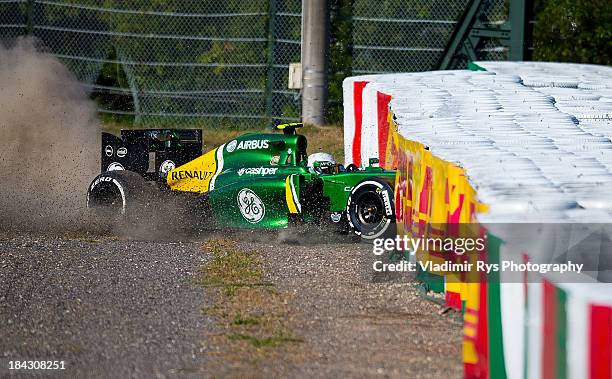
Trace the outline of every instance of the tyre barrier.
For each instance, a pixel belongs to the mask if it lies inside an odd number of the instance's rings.
[[[535,262],[542,256],[551,253],[554,237],[542,235],[540,245],[523,246],[498,224],[502,222],[531,223],[563,222],[571,228],[587,223],[612,223],[612,203],[608,189],[612,182],[612,68],[589,65],[524,62],[475,62],[466,70],[365,76],[348,78],[344,81],[346,163],[362,164],[376,156],[385,168],[396,168],[395,203],[398,234],[410,236],[485,236],[487,262],[494,263],[507,259]],[[517,280],[508,280],[503,273],[438,274],[420,271],[418,277],[429,289],[443,292],[446,304],[462,312],[464,323],[463,359],[465,378],[612,378],[612,267],[584,274],[574,283],[567,283],[551,273],[530,272]],[[415,260],[441,263],[450,258],[435,251],[418,250]]]

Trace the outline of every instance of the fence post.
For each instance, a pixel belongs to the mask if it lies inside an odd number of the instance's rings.
[[[270,125],[272,122],[273,112],[274,68],[274,58],[275,36],[276,1],[277,0],[269,0],[268,13],[268,33],[267,56],[267,78],[265,92],[266,120]]]
[[[26,5],[26,31],[27,35],[33,35],[34,31],[34,12],[35,0],[27,0]]]
[[[303,22],[302,39],[303,43],[302,50],[302,65],[303,73],[302,118],[305,123],[311,123],[317,125],[321,125],[325,123],[325,106],[327,94],[327,74],[326,65],[327,61],[328,35],[329,12],[327,0],[303,0],[302,12]]]
[[[142,125],[142,109],[141,109],[139,93],[135,78],[132,70],[127,68],[127,66],[121,63],[120,67],[118,63],[117,70],[119,70],[119,66],[127,78],[128,85],[131,93],[134,106],[134,125]],[[123,51],[115,47],[115,54],[117,58],[120,62],[127,62],[128,60]],[[116,75],[119,77],[119,74]]]
[[[526,0],[511,0],[510,3],[509,15],[511,28],[510,37],[510,44],[509,59],[512,61],[523,61],[525,57],[525,37],[526,15],[527,15],[526,8]]]

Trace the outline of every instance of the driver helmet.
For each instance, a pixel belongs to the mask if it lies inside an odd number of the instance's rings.
[[[314,163],[317,162],[329,162],[333,164],[335,164],[336,163],[332,155],[328,153],[323,152],[320,152],[309,155],[308,160],[308,167],[313,167]]]
[[[332,167],[336,165],[336,163],[332,155],[328,153],[321,152],[312,154],[308,158],[308,165],[310,173],[319,173],[317,174],[325,173],[329,173],[332,171]],[[317,161],[320,165],[315,168],[314,166]]]

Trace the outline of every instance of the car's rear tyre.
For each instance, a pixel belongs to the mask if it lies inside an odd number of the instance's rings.
[[[352,190],[347,203],[347,215],[350,226],[356,234],[361,236],[362,240],[369,241],[379,238],[387,238],[395,236],[396,230],[393,199],[393,189],[385,182],[377,178],[368,178],[357,184]]]
[[[108,171],[99,175],[93,180],[88,189],[87,198],[87,207],[101,216],[117,220],[135,216],[137,208],[145,206],[150,199],[150,192],[146,181],[139,174],[129,171]]]

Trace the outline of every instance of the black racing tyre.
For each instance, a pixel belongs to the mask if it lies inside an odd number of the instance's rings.
[[[134,172],[121,170],[122,171],[111,171],[105,172],[97,176],[91,183],[88,189],[87,196],[87,208],[91,209],[102,215],[119,219],[124,219],[129,216],[133,216],[137,213],[137,209],[146,206],[151,199],[151,192],[147,183],[142,176]]]
[[[377,238],[385,238],[394,237],[396,233],[394,206],[393,202],[394,198],[393,190],[387,183],[380,179],[376,178],[367,178],[357,184],[352,190],[347,203],[347,214],[350,226],[356,234],[361,236],[362,240],[371,241]]]

